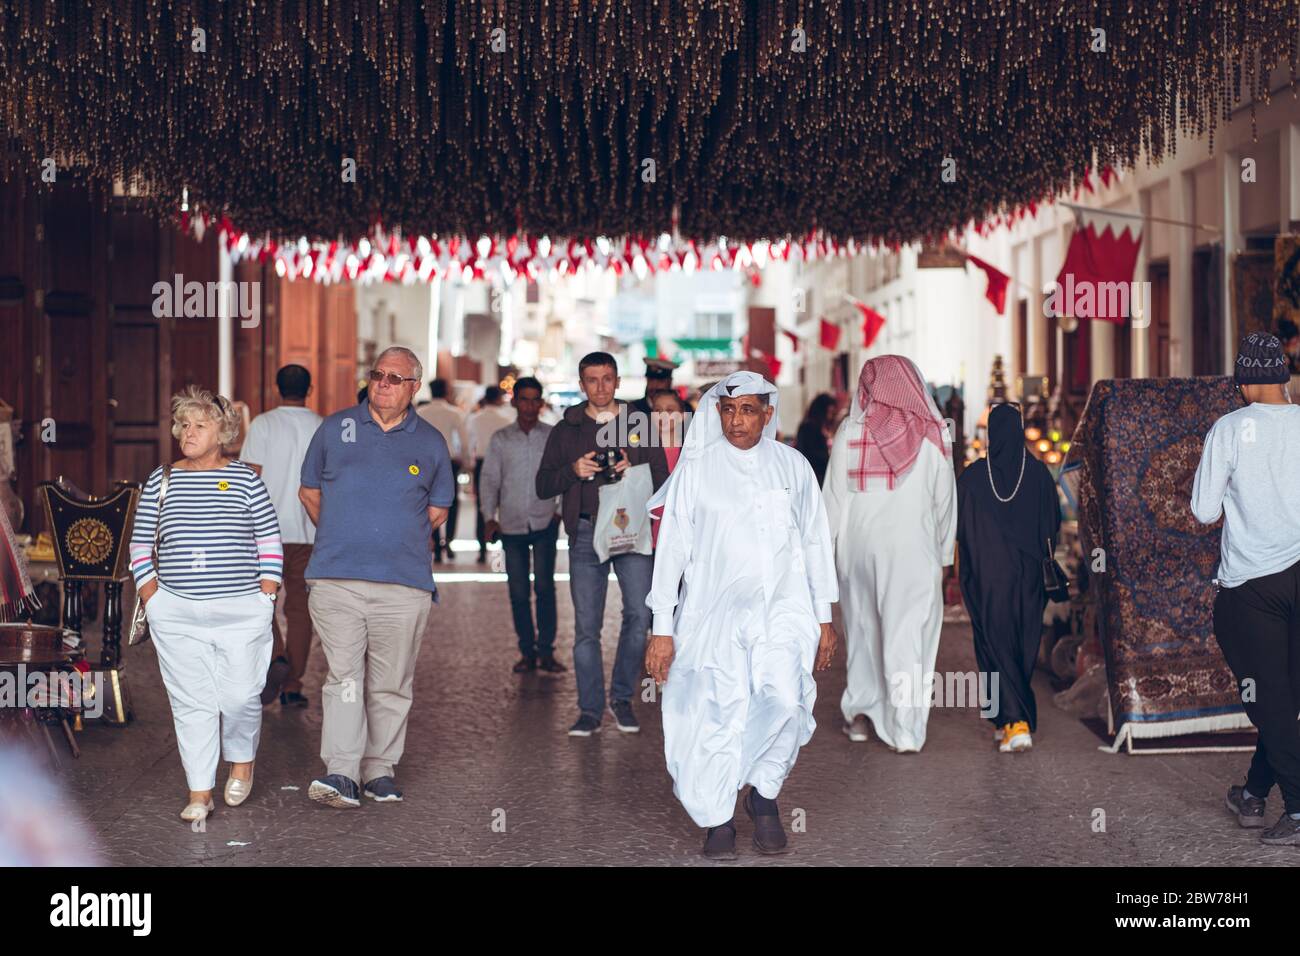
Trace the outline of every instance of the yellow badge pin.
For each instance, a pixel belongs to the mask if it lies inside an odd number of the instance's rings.
[[[411,464],[408,468],[409,473],[412,475],[417,475],[421,472],[419,468],[416,464]]]

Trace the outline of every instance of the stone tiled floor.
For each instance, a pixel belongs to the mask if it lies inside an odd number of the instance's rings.
[[[711,864],[697,856],[700,834],[676,802],[663,764],[661,727],[653,704],[639,704],[643,733],[620,735],[610,723],[593,739],[569,739],[564,732],[577,713],[573,675],[519,677],[509,672],[515,656],[504,581],[484,580],[471,555],[464,552],[445,580],[420,657],[407,751],[398,773],[407,801],[344,812],[318,807],[305,797],[309,780],[319,772],[319,687],[325,665],[316,647],[307,678],[312,707],[302,712],[267,708],[253,798],[236,811],[219,804],[204,833],[195,833],[175,816],[185,801],[184,781],[151,644],[127,651],[138,720],[128,728],[89,727],[82,736],[84,756],[65,770],[63,779],[91,823],[102,858],[113,864],[297,865],[420,864],[636,864],[773,865],[749,850],[747,820],[739,822],[742,855],[737,864]],[[1244,755],[1113,756],[1098,751],[1095,735],[1051,705],[1046,681],[1039,679],[1041,726],[1031,754],[997,755],[987,726],[969,709],[934,710],[924,752],[897,756],[877,741],[851,745],[840,729],[838,701],[844,682],[842,651],[835,669],[819,677],[818,727],[779,799],[783,811],[804,810],[807,832],[792,834],[793,853],[778,860],[784,865],[1048,864],[1292,864],[1300,860],[1295,848],[1263,848],[1252,833],[1239,829],[1222,808],[1222,792],[1246,768]],[[967,627],[946,625],[938,668],[962,671],[975,669]],[[619,610],[617,586],[611,582],[605,631],[606,669],[610,665]],[[561,657],[570,662],[572,609],[560,584]],[[1107,815],[1104,834],[1091,828],[1098,807]]]

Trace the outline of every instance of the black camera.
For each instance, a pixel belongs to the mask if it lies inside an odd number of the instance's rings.
[[[621,476],[615,469],[620,459],[619,451],[615,449],[605,449],[597,452],[596,461],[602,466],[606,482],[612,482],[620,480]]]

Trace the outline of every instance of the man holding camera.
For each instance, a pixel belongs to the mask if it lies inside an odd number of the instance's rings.
[[[600,562],[594,547],[594,531],[599,505],[599,488],[635,465],[650,464],[653,487],[657,490],[669,476],[663,449],[653,446],[647,429],[628,430],[627,406],[614,398],[619,382],[616,360],[606,352],[592,352],[579,361],[579,381],[586,400],[570,407],[549,435],[536,478],[536,493],[540,499],[562,495],[562,517],[569,540],[570,588],[575,616],[574,670],[578,688],[580,716],[568,732],[570,736],[588,737],[599,731],[605,707],[605,689],[600,637],[611,564],[619,582],[623,608],[619,642],[610,683],[609,706],[620,732],[635,733],[640,729],[631,705],[640,677],[650,613],[645,603],[651,584],[654,560],[650,555],[622,554]]]

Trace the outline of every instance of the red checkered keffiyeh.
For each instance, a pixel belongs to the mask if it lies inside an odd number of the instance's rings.
[[[890,490],[906,475],[916,461],[923,441],[930,440],[947,456],[952,455],[943,420],[915,366],[910,360],[898,355],[883,355],[865,362],[860,377],[853,417],[862,423],[860,435],[848,441],[850,451],[849,484],[851,490],[865,491],[870,477],[883,478]]]

